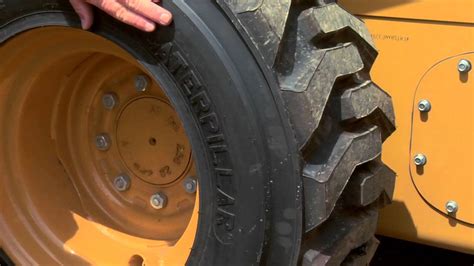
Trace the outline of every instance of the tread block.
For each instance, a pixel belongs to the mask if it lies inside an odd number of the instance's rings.
[[[338,5],[336,4],[330,4],[326,5],[312,9],[314,17],[318,22],[321,29],[322,33],[327,34],[334,32],[339,31],[345,28],[350,28],[366,41],[365,42],[371,46],[376,51],[375,44],[368,29],[365,25],[364,22],[349,13]]]
[[[326,52],[336,49],[345,43],[352,43],[353,37],[349,40],[340,40],[336,43],[328,42],[331,46],[324,48],[318,47],[314,39],[325,39],[325,35],[333,34],[335,32],[326,32],[325,29],[333,27],[328,27],[328,22],[319,20],[321,16],[320,12],[324,13],[326,8],[334,9],[334,3],[323,7],[306,9],[299,14],[297,20],[293,24],[290,20],[287,33],[283,39],[276,68],[279,73],[279,79],[282,90],[301,92],[307,90],[310,82],[318,67],[324,64],[322,60]],[[340,66],[349,61],[353,57],[349,57],[344,60],[338,59],[341,61]],[[339,28],[335,26],[337,32],[346,28],[346,27]],[[346,12],[349,17],[347,20],[351,21],[352,16]],[[365,29],[363,22],[361,27]],[[356,50],[355,54],[359,53]]]
[[[382,90],[375,84],[371,81],[368,81],[356,87],[346,90],[341,97],[341,117],[343,121],[352,121],[365,118],[379,112],[381,116],[377,125],[382,128],[385,134],[390,135],[395,129],[395,116],[391,98],[387,93]]]
[[[326,50],[321,61],[312,75],[310,81],[303,91],[299,88],[295,87],[291,89],[291,92],[287,91],[283,91],[283,97],[287,105],[287,109],[296,132],[295,132],[298,143],[301,147],[306,144],[318,127],[329,98],[333,90],[334,85],[337,79],[357,72],[365,67],[357,51],[357,47],[352,44],[345,44],[334,48]]]
[[[357,171],[351,179],[346,189],[348,194],[345,197],[345,202],[349,205],[360,207],[367,206],[377,201],[382,195],[384,198],[384,203],[386,199],[389,203],[393,197],[395,179],[396,173],[382,163],[374,163],[369,169]]]
[[[290,23],[287,34],[283,40],[279,53],[279,57],[276,63],[276,67],[278,74],[279,82],[282,90],[286,91],[301,92],[306,91],[312,78],[325,55],[326,50],[317,48],[311,41],[314,33],[319,31],[317,22],[311,12],[307,10],[301,13],[298,17],[296,23]],[[290,37],[290,33],[295,34]]]
[[[268,67],[272,67],[274,63],[285,28],[292,0],[246,0],[242,1],[228,0],[217,0],[217,2],[226,12],[237,26],[238,30],[246,33],[250,40],[259,52],[263,60]]]
[[[335,211],[334,215],[318,229],[311,233],[308,237],[312,239],[303,249],[304,253],[302,261],[302,266],[341,265],[349,254],[355,249],[363,246],[371,241],[377,225],[378,213],[375,208],[373,208],[357,213],[343,212],[339,213]],[[361,255],[358,259],[359,263],[364,259],[366,263],[371,260],[371,252],[375,250],[377,241],[367,251],[367,256],[363,257]]]
[[[306,232],[312,230],[326,220],[330,215],[356,167],[374,159],[380,155],[382,142],[379,128],[375,126],[365,131],[360,133],[343,132],[340,136],[332,150],[330,157],[325,164],[307,164],[303,170],[303,177],[305,204],[305,228]]]

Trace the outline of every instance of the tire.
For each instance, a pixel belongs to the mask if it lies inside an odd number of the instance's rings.
[[[370,36],[362,23],[333,3],[305,4],[282,0],[276,6],[270,1],[198,1],[173,0],[162,4],[174,14],[174,24],[151,33],[144,33],[120,23],[100,11],[96,12],[92,32],[116,43],[135,57],[161,85],[183,122],[194,152],[199,178],[200,210],[198,228],[187,265],[274,265],[315,264],[368,263],[378,243],[373,237],[379,204],[388,202],[393,192],[394,174],[380,160],[382,142],[394,129],[394,116],[390,97],[370,81],[369,72],[376,55]],[[79,20],[66,1],[45,0],[13,1],[0,2],[0,44],[32,28],[49,26],[80,27]],[[0,240],[1,248],[15,260],[15,254],[9,254],[9,244]]]

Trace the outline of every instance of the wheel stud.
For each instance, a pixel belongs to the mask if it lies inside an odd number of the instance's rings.
[[[147,89],[149,82],[147,77],[143,75],[137,75],[135,78],[135,87],[138,93],[139,92],[145,92]]]
[[[165,207],[167,202],[167,198],[165,194],[159,192],[154,194],[150,197],[150,202],[151,206],[155,209],[161,209]]]
[[[117,99],[117,95],[114,93],[107,93],[102,96],[102,103],[105,109],[110,110],[111,110],[116,106],[118,101]]]
[[[108,135],[104,133],[96,136],[95,140],[95,144],[98,150],[105,151],[107,151],[110,147],[110,139]]]
[[[117,191],[122,192],[123,192],[129,189],[131,184],[131,180],[129,176],[124,174],[121,174],[115,178],[113,184]]]
[[[183,182],[183,186],[186,192],[191,194],[196,192],[197,186],[197,181],[190,177],[187,177]]]

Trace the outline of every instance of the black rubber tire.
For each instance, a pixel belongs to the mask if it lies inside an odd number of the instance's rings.
[[[153,33],[144,33],[120,23],[98,11],[92,32],[113,41],[134,55],[162,84],[184,123],[192,144],[198,167],[201,200],[198,230],[192,252],[188,260],[188,265],[275,265],[314,264],[367,263],[377,243],[373,238],[379,199],[390,199],[393,191],[394,174],[380,161],[381,143],[394,130],[394,117],[390,97],[371,82],[368,74],[376,53],[369,35],[362,23],[334,4],[309,4],[288,0],[270,1],[175,1],[164,1],[164,6],[174,13],[174,23],[169,27],[161,28]],[[35,0],[23,1],[5,0],[0,3],[0,44],[23,31],[37,27],[56,25],[79,28],[79,22],[67,1]]]

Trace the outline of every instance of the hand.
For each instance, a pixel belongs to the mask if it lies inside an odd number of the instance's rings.
[[[81,19],[81,24],[83,29],[89,29],[93,22],[93,17],[92,6],[96,6],[117,19],[125,23],[135,27],[141,30],[149,32],[154,31],[157,23],[165,26],[170,24],[172,20],[172,13],[156,4],[160,0],[69,0],[74,9]]]

